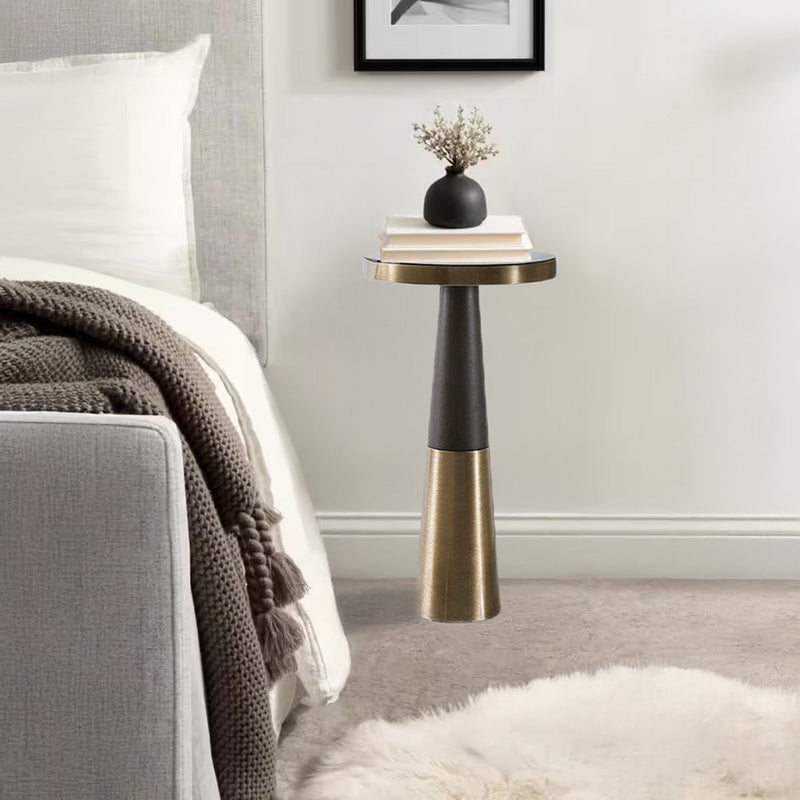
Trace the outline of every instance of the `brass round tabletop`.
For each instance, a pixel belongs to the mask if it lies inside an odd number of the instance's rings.
[[[381,261],[379,254],[366,256],[365,261],[367,276],[379,280],[410,284],[453,286],[470,286],[515,284],[542,281],[554,278],[556,274],[556,257],[546,253],[533,252],[527,260],[514,263],[488,264],[460,264],[402,263]]]

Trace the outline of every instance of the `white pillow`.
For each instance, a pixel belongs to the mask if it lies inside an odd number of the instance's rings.
[[[0,255],[64,262],[195,299],[199,297],[190,177],[190,132],[188,120],[196,98],[200,76],[211,39],[205,34],[174,53],[134,53],[79,56],[42,61],[0,64]]]

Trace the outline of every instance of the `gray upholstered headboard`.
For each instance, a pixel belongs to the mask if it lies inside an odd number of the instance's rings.
[[[199,33],[212,33],[212,45],[192,120],[193,138],[193,188],[202,297],[244,329],[262,358],[266,359],[266,245],[265,236],[262,0],[0,0],[0,61],[32,60],[74,54],[177,49]]]

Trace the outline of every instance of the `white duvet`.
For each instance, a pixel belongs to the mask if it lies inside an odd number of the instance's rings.
[[[273,717],[277,730],[293,707],[300,700],[316,705],[334,701],[344,686],[350,669],[350,655],[336,607],[326,555],[313,508],[292,447],[257,355],[244,334],[236,325],[209,307],[190,300],[76,267],[21,259],[0,257],[0,276],[13,280],[61,281],[101,287],[138,301],[162,318],[187,340],[215,386],[219,398],[241,435],[253,464],[262,494],[284,516],[276,531],[277,545],[296,561],[310,587],[308,594],[291,608],[305,628],[305,642],[298,655],[298,674],[280,680],[272,690]]]

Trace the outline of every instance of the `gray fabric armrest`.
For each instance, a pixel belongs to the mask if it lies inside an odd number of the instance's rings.
[[[219,798],[211,766],[203,703],[196,627],[190,592],[188,541],[180,439],[174,424],[164,418],[0,412],[0,797],[21,800],[75,798],[86,800],[182,800]]]

